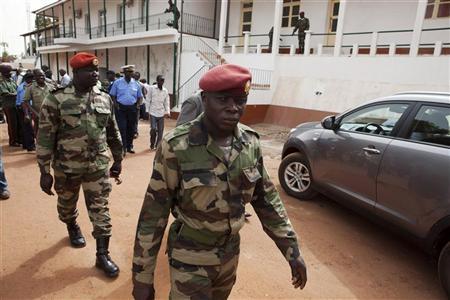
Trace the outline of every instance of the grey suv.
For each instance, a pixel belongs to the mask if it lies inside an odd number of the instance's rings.
[[[334,199],[391,227],[394,226],[404,232],[437,260],[438,272],[441,283],[450,299],[450,101],[450,93],[418,92],[407,92],[374,100],[359,106],[340,115],[327,117],[321,122],[302,124],[292,130],[284,146],[278,174],[281,185],[289,195],[302,199],[310,199],[318,192],[330,195]]]

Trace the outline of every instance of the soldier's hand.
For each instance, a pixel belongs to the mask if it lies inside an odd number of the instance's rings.
[[[135,282],[133,286],[133,289],[132,294],[135,300],[154,300],[155,298],[155,294],[154,285],[146,285],[141,283]]]
[[[110,177],[114,178],[118,178],[121,173],[122,168],[120,160],[119,162],[114,162],[110,169]]]
[[[295,288],[299,288],[302,289],[305,287],[307,280],[307,270],[306,265],[302,257],[300,256],[295,260],[293,260],[289,261],[290,267],[291,267],[292,279],[292,284],[293,284]]]
[[[53,178],[51,174],[47,173],[41,173],[40,182],[40,186],[42,190],[43,191],[47,194],[51,196],[55,194],[52,192],[53,181]]]

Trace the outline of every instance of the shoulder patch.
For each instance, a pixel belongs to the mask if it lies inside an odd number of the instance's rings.
[[[239,123],[239,127],[241,130],[254,134],[259,140],[260,136],[259,133],[255,131],[255,130],[248,126],[241,123]]]
[[[190,122],[178,126],[170,131],[165,135],[165,139],[168,141],[181,136],[189,134],[191,125]]]

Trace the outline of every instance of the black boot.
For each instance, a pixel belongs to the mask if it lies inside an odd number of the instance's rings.
[[[119,272],[120,271],[118,266],[112,261],[108,251],[109,245],[109,237],[100,237],[96,239],[97,244],[96,263],[96,267],[103,270],[105,274],[109,277],[114,277],[118,276]]]
[[[85,246],[86,244],[85,239],[83,235],[79,226],[76,221],[67,224],[67,228],[71,245],[76,248],[81,248]]]

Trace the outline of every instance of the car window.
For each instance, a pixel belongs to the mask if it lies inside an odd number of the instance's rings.
[[[450,108],[446,107],[432,106],[426,105],[421,107],[414,120],[412,125],[412,129],[410,132],[409,139],[441,145],[450,146]]]
[[[400,103],[393,103],[391,104],[385,104],[375,105],[361,109],[346,116],[341,120],[339,128],[346,131],[353,131],[384,135],[391,135],[393,129],[398,121],[409,105]]]

